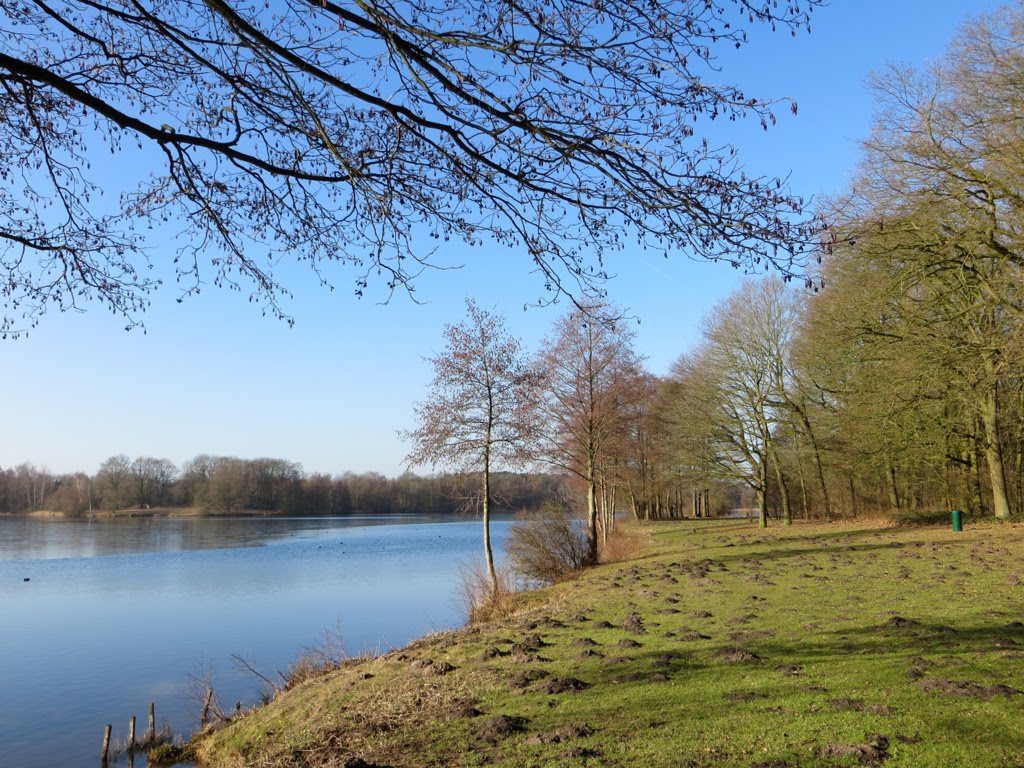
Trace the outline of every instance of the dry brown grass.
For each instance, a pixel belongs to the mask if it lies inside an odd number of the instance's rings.
[[[650,539],[650,530],[641,527],[635,523],[626,522],[617,524],[609,536],[607,543],[604,543],[599,552],[599,559],[601,563],[620,562],[630,560],[640,556],[649,545]]]
[[[520,597],[511,574],[507,570],[499,568],[497,572],[497,590],[493,589],[483,563],[464,564],[460,567],[458,596],[469,625],[503,620],[515,615],[520,605]]]

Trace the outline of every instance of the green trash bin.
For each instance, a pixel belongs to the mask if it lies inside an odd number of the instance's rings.
[[[962,510],[954,510],[951,512],[952,522],[952,530],[955,532],[960,532],[963,530],[962,523]]]

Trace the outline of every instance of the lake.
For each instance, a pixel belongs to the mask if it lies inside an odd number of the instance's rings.
[[[255,703],[268,686],[231,659],[241,656],[267,677],[277,678],[300,653],[323,643],[325,632],[340,636],[349,655],[398,647],[425,633],[462,625],[464,617],[458,594],[460,563],[479,560],[482,549],[482,524],[475,518],[419,515],[330,518],[155,518],[77,521],[31,518],[0,518],[0,764],[17,768],[98,766],[104,724],[112,723],[114,740],[126,740],[130,715],[138,717],[137,734],[144,733],[149,702],[155,702],[158,724],[166,720],[176,734],[188,734],[197,727],[201,703],[196,700],[196,680],[210,677],[223,709]],[[497,551],[501,550],[508,521],[491,523]]]

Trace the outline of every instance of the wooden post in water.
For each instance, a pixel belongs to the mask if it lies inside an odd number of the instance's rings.
[[[155,742],[155,702],[149,703],[148,721],[147,742],[152,746]]]
[[[128,737],[127,749],[130,753],[134,752],[135,746],[135,738],[136,716],[132,715],[129,722]]]
[[[105,727],[101,751],[101,760],[103,765],[106,765],[108,760],[108,756],[112,726],[111,724],[107,724]]]

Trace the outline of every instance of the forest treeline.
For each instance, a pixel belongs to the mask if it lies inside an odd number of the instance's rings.
[[[849,189],[822,204],[819,263],[801,286],[781,275],[747,279],[705,317],[698,342],[661,378],[645,372],[623,311],[607,303],[584,304],[558,321],[538,352],[525,362],[495,317],[469,304],[466,323],[448,328],[446,354],[433,359],[436,379],[420,410],[413,455],[486,466],[498,450],[514,461],[541,461],[576,479],[578,506],[587,511],[591,544],[614,511],[629,507],[641,519],[746,506],[736,488],[751,493],[763,525],[773,509],[784,521],[796,516],[849,517],[865,512],[939,512],[955,509],[1006,519],[1020,512],[1024,498],[1024,170],[1024,5],[1017,3],[965,25],[943,59],[921,70],[895,65],[875,75],[876,119]],[[492,442],[498,424],[503,443]]]
[[[1024,498],[1024,165],[1024,6],[1016,3],[966,25],[942,60],[922,70],[896,65],[874,77],[877,117],[848,191],[823,203],[819,267],[799,286],[778,275],[748,279],[707,314],[697,341],[663,377],[646,372],[627,313],[607,301],[583,302],[557,321],[537,352],[530,354],[505,330],[505,319],[467,301],[467,319],[445,330],[445,351],[430,359],[435,373],[409,434],[411,467],[435,463],[459,475],[388,480],[378,475],[307,476],[287,461],[198,457],[179,470],[164,460],[112,457],[96,475],[54,479],[25,466],[0,475],[0,509],[82,509],[83,502],[98,506],[179,504],[226,512],[249,508],[308,514],[453,509],[471,495],[472,481],[453,492],[447,478],[483,477],[475,492],[481,502],[521,509],[554,497],[572,505],[587,518],[590,558],[621,510],[643,520],[755,508],[760,518],[849,517],[867,512],[964,510],[1005,519],[1020,512]],[[509,469],[550,474],[510,474]]]
[[[378,473],[305,474],[299,464],[274,458],[246,459],[200,455],[179,467],[167,459],[118,455],[105,460],[95,475],[83,473],[55,474],[27,463],[0,471],[0,513],[21,513],[44,510],[79,516],[92,512],[163,507],[195,508],[212,515],[254,511],[291,515],[324,515],[414,513],[455,513],[473,509],[473,490],[459,474],[422,476],[409,472],[392,479]],[[499,473],[495,478],[497,504],[506,511],[536,508],[547,500],[562,496],[563,479],[551,474]]]

